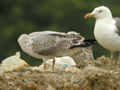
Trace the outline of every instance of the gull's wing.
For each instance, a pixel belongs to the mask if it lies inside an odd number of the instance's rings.
[[[115,24],[117,28],[116,32],[120,35],[120,18],[116,17],[113,19],[115,20]]]
[[[31,38],[33,41],[32,46],[32,50],[37,53],[44,55],[57,53],[58,52],[63,50],[70,49],[70,47],[72,47],[76,45],[80,44],[82,38],[76,37],[74,37],[74,38],[67,35],[67,33],[53,32],[36,32],[38,33],[34,33],[30,34]]]

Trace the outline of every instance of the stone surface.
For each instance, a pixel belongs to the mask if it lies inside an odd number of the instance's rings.
[[[29,65],[25,62],[25,61],[20,58],[20,52],[17,52],[16,54],[7,58],[3,60],[1,65],[0,68],[4,71],[13,71],[23,69],[27,66]]]
[[[37,70],[41,67],[30,67],[14,70],[13,70],[10,72],[3,72],[1,71],[4,69],[0,68],[0,71],[2,74],[0,73],[0,90],[119,90],[120,88],[120,64],[116,64],[110,59],[104,56],[101,57],[95,60],[83,60],[79,65],[73,66],[72,65],[61,69],[56,69],[55,72],[50,72],[51,68],[45,71],[39,70]],[[9,59],[4,59],[7,60],[20,59],[20,57],[19,52],[17,55],[9,57]],[[12,65],[9,62],[7,65],[9,64]],[[12,64],[13,66],[15,65],[13,64]]]
[[[6,72],[1,75],[0,73],[0,90],[57,90],[55,89],[60,90],[119,90],[120,88],[120,65],[112,63],[110,59],[105,57],[101,57],[96,60],[97,61],[92,60],[92,63],[94,64],[84,64],[82,68],[73,67],[71,66],[66,68],[65,71],[60,71],[52,72],[46,71],[42,72],[34,70],[28,69],[24,69],[24,71],[18,70],[20,71],[10,72]]]
[[[63,56],[65,57],[61,57],[55,58],[55,69],[54,67],[55,71],[59,72],[57,71],[64,71],[66,67],[71,66],[76,66],[76,64],[74,60],[70,57],[68,56]],[[32,70],[42,71],[51,71],[52,73],[52,69],[53,59],[51,59],[43,63],[42,64],[42,65],[34,67],[32,67]],[[46,64],[46,69],[44,70],[44,64]]]

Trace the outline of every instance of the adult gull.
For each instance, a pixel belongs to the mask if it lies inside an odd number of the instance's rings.
[[[104,6],[98,6],[100,7],[96,7],[92,12],[85,15],[85,17],[86,19],[92,17],[94,17],[96,20],[94,30],[94,34],[95,38],[100,45],[107,49],[111,51],[111,59],[113,59],[113,53],[116,51],[120,51],[120,18],[116,17],[115,18],[112,16],[112,12],[111,11],[108,7]]]

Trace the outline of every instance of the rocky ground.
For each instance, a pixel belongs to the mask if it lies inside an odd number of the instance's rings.
[[[101,57],[96,60],[87,61],[85,60],[82,61],[81,64],[76,67],[68,67],[64,70],[66,71],[58,71],[60,72],[54,71],[56,72],[45,71],[45,72],[37,70],[33,70],[28,67],[22,70],[15,71],[9,72],[5,72],[0,74],[0,90],[119,90],[120,88],[120,66],[119,61],[117,65],[113,60],[112,60],[103,56],[104,57]]]

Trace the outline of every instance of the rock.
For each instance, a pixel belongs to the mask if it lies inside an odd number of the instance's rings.
[[[109,59],[105,57],[104,58],[100,57],[103,59],[98,60],[92,60],[93,62],[95,61],[95,64],[86,64],[85,63],[83,68],[77,68],[74,66],[68,66],[61,70],[65,70],[66,71],[52,72],[42,72],[25,68],[25,69],[21,71],[7,72],[6,72],[1,75],[0,76],[0,90],[119,90],[120,88],[120,65],[110,64],[102,63],[106,60],[110,60]],[[34,69],[37,69],[39,67],[34,67]],[[98,64],[99,62],[99,66]]]
[[[60,57],[56,58],[55,67],[55,71],[57,72],[64,71],[66,67],[71,66],[75,66],[76,64],[72,58],[68,56],[63,56],[65,57]],[[45,71],[52,71],[52,66],[53,60],[51,59],[45,62],[46,66],[46,67]],[[37,67],[36,65],[36,67],[32,67],[32,70],[43,71],[44,71],[44,62],[43,64]]]
[[[24,60],[20,58],[20,52],[16,52],[16,54],[7,58],[3,60],[1,65],[0,69],[6,72],[7,71],[14,71],[23,69],[27,66],[29,66]]]
[[[65,68],[65,72],[69,72],[76,73],[81,71],[79,68],[71,66],[69,66]]]

